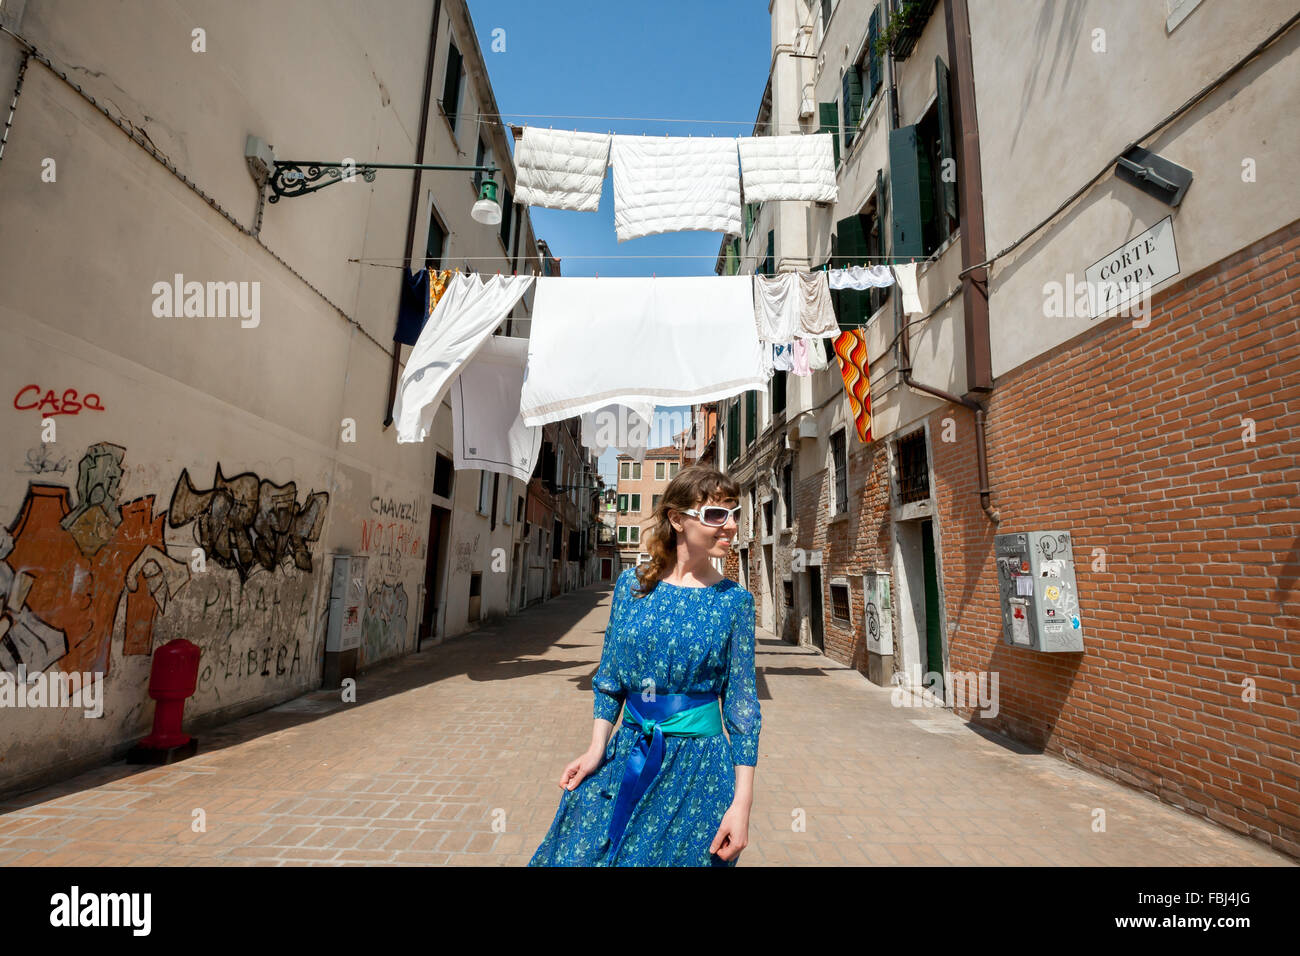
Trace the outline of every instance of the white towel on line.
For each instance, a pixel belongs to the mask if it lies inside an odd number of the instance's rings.
[[[457,273],[450,280],[443,295],[427,321],[407,361],[394,401],[393,414],[398,442],[423,441],[430,431],[436,413],[459,370],[483,344],[535,280],[533,276],[495,276],[484,282],[476,275]]]
[[[735,140],[727,138],[658,137],[614,135],[610,161],[613,168],[617,241],[621,242],[642,236],[677,231],[704,230],[740,235],[742,230],[738,155]]]
[[[823,339],[818,337],[805,339],[808,349],[808,363],[811,371],[819,371],[828,367],[829,362],[827,358]]]
[[[542,428],[525,426],[519,413],[519,399],[527,357],[528,342],[525,338],[490,335],[457,376],[449,393],[453,412],[454,466],[458,470],[479,469],[511,476],[527,483],[538,459],[542,438]]]
[[[601,408],[613,402],[678,405],[715,400],[766,386],[761,373],[759,342],[754,325],[752,276],[674,277],[536,278],[528,364],[521,396],[521,409],[526,425],[544,424]]]
[[[598,209],[610,151],[612,135],[526,127],[522,131],[514,156],[516,168],[516,200],[527,205],[581,211],[594,211]]]
[[[830,270],[828,275],[829,287],[833,289],[844,289],[865,290],[876,287],[886,287],[894,284],[894,278],[887,265],[874,265],[869,267],[853,266],[848,268]]]
[[[581,413],[581,443],[600,457],[611,446],[619,454],[628,454],[638,461],[642,461],[647,450],[655,406],[648,403],[640,402],[630,404],[612,403],[601,408]]]
[[[790,200],[824,202],[835,202],[838,196],[833,155],[832,133],[737,137],[745,202]]]
[[[902,297],[902,307],[905,314],[921,313],[923,310],[920,303],[916,275],[916,263],[910,263],[899,265],[894,265],[893,270],[896,277]]]

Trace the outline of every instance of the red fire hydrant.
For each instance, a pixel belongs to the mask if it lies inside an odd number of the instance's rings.
[[[181,725],[184,703],[196,691],[201,648],[186,639],[177,638],[158,648],[154,653],[148,693],[156,701],[153,732],[142,739],[128,754],[127,763],[169,763],[197,753],[197,739],[182,732]]]

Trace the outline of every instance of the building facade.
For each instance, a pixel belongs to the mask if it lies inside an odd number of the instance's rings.
[[[650,559],[643,539],[645,532],[654,526],[653,513],[669,481],[677,475],[682,465],[682,450],[679,444],[646,449],[643,461],[639,461],[626,454],[620,454],[617,459],[616,509],[617,516],[616,538],[621,560],[620,570],[637,565]]]
[[[922,312],[904,312],[897,288],[835,294],[841,329],[862,327],[870,365],[871,436],[859,441],[837,363],[808,377],[777,375],[768,388],[719,403],[718,461],[744,485],[745,518],[730,574],[755,593],[761,623],[787,640],[813,646],[870,677],[1294,855],[1300,855],[1296,712],[1287,702],[1296,684],[1294,556],[1300,435],[1287,411],[1298,400],[1300,193],[1289,188],[1300,132],[1276,121],[1297,83],[1295,13],[1287,3],[1261,2],[1243,19],[1233,7],[1190,0],[1135,5],[1097,0],[1067,11],[1000,0],[889,3],[776,1],[772,6],[773,66],[754,131],[833,133],[839,198],[835,204],[771,203],[747,211],[745,237],[721,244],[717,272],[767,271],[915,261]],[[1083,652],[1055,653],[1017,645],[996,537],[1040,532],[1073,557],[1074,588],[1047,587],[1067,629],[1081,631]],[[996,708],[969,691],[995,687]]]
[[[402,0],[377,6],[288,2],[257,22],[232,6],[212,5],[192,25],[147,3],[118,7],[51,0],[7,0],[0,13],[0,74],[15,106],[0,158],[0,319],[5,341],[0,360],[12,397],[0,433],[11,467],[0,470],[0,591],[0,669],[8,676],[102,674],[102,717],[69,722],[67,708],[8,709],[0,726],[0,790],[31,787],[120,755],[148,730],[151,652],[176,637],[201,649],[197,692],[186,704],[186,728],[196,732],[321,687],[334,562],[347,559],[361,582],[359,670],[468,631],[531,600],[530,533],[560,534],[559,554],[543,542],[543,597],[594,580],[594,499],[535,493],[533,485],[453,467],[451,408],[444,403],[425,442],[399,445],[388,422],[393,384],[410,349],[393,342],[405,266],[540,274],[544,263],[526,209],[511,202],[514,177],[506,129],[477,119],[498,112],[464,0]],[[252,135],[282,159],[338,163],[345,175],[316,192],[272,198],[265,167],[244,159]],[[379,170],[372,180],[346,174],[347,163],[497,165],[503,222],[487,227],[470,218],[483,171]],[[576,485],[593,469],[572,440],[572,423],[556,423],[547,434],[564,456],[561,473]],[[498,331],[526,336],[531,292]],[[310,20],[331,28],[305,32],[292,25]]]

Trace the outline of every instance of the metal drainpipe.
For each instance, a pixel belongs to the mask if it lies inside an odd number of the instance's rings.
[[[971,65],[966,0],[945,0],[945,15],[950,58],[961,98],[961,122],[963,159],[972,155],[978,159],[978,133],[973,110],[973,72]],[[905,385],[975,411],[977,466],[981,507],[994,524],[1000,523],[1000,515],[991,505],[987,465],[987,446],[985,426],[986,408],[978,402],[917,381],[911,375],[910,345],[906,319],[901,312],[901,296],[895,296],[894,312],[902,327],[900,373]],[[962,184],[968,188],[961,189],[961,207],[963,268],[984,260],[982,192],[977,166]],[[963,297],[968,317],[967,329],[973,329],[974,334],[968,344],[976,356],[976,365],[987,369],[989,354],[986,287],[976,290],[972,273],[963,277]],[[891,86],[891,128],[899,128],[896,86]],[[953,21],[962,32],[963,49],[959,56]],[[983,322],[977,321],[982,308]]]
[[[425,80],[422,100],[417,149],[415,164],[424,164],[425,149],[434,63],[440,18],[441,0],[435,0],[429,44],[426,60]],[[410,271],[411,251],[418,215],[422,170],[416,169],[412,190],[405,244],[405,256],[400,281],[404,284]],[[388,393],[383,424],[385,429],[393,423],[392,413],[398,382],[401,350],[402,344],[394,340]]]

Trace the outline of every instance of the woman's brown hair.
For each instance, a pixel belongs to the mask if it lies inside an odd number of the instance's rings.
[[[677,533],[668,519],[669,510],[681,511],[699,506],[709,500],[739,502],[740,487],[734,480],[715,468],[696,464],[683,469],[670,481],[652,515],[654,523],[643,536],[651,560],[633,570],[642,593],[633,596],[646,597],[660,581],[676,564]]]

